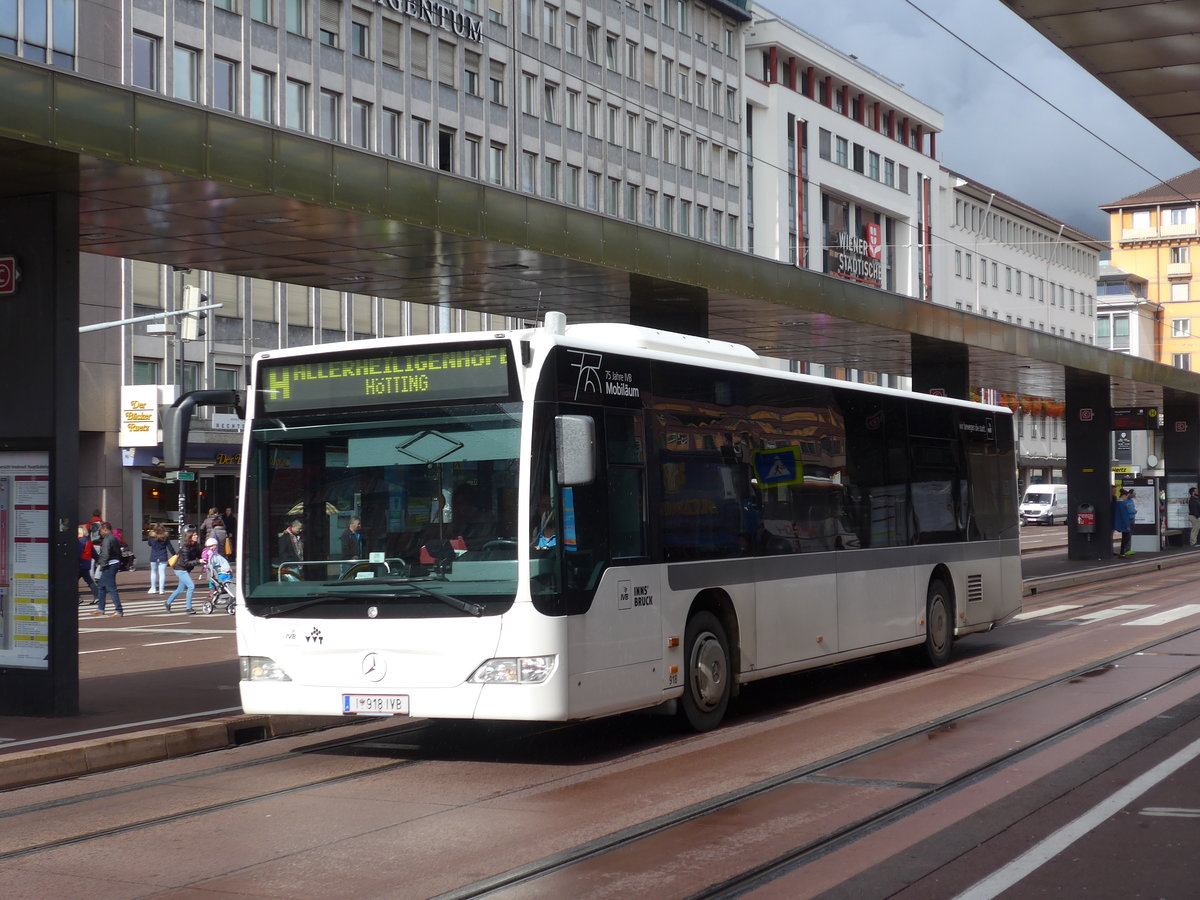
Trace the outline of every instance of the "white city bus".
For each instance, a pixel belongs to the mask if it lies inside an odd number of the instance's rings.
[[[246,712],[563,721],[655,707],[676,711],[699,731],[717,726],[741,683],[907,647],[943,665],[957,636],[989,630],[1018,611],[1021,596],[1015,459],[1010,413],[1006,409],[789,373],[769,366],[746,347],[633,326],[567,323],[552,312],[543,327],[505,333],[453,334],[337,344],[259,353],[247,396],[238,553],[237,639]],[[223,391],[186,396],[166,420],[167,457],[180,453],[192,405],[231,401]]]

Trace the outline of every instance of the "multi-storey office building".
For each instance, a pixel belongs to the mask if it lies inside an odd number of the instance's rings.
[[[941,229],[935,240],[940,268],[934,300],[970,312],[1088,344],[1094,341],[1096,278],[1104,242],[961,174],[947,171],[946,209],[940,217]],[[1061,480],[1066,453],[1063,407],[1055,398],[1024,396],[1008,399],[1015,406],[1022,484]]]
[[[939,167],[936,161],[936,139],[943,126],[942,115],[903,92],[899,85],[773,14],[755,19],[746,32],[746,141],[747,249],[757,254],[906,295],[932,299],[934,280],[930,248]]]
[[[0,7],[0,51],[123,85],[409,162],[722,245],[742,247],[742,25],[749,18],[742,0],[658,0],[618,3],[577,0],[463,0],[460,5],[413,0],[171,0],[106,4],[87,0],[26,0]],[[96,506],[127,527],[174,516],[174,490],[163,483],[154,447],[123,447],[117,431],[122,385],[161,386],[160,399],[178,388],[241,386],[248,355],[260,349],[364,337],[505,326],[489,317],[355,294],[105,258],[84,257],[82,320],[87,323],[180,308],[185,285],[195,285],[224,308],[209,314],[193,342],[140,325],[83,336],[81,514]],[[190,510],[233,504],[238,446],[231,417],[218,411],[193,432],[205,497],[192,497]]]
[[[1195,260],[1200,253],[1200,229],[1196,208],[1200,200],[1200,168],[1146,190],[1101,207],[1110,217],[1111,263],[1116,267],[1145,279],[1146,299],[1161,306],[1163,325],[1158,354],[1158,362],[1193,371],[1200,367],[1200,339],[1192,324],[1200,314],[1200,291],[1192,286],[1200,268]]]
[[[1102,241],[965,176],[948,171],[951,190],[946,199],[954,205],[947,210],[940,257],[948,269],[942,279],[946,289],[937,300],[965,310],[1086,343],[1094,341],[1095,295],[1100,254],[1107,248]]]

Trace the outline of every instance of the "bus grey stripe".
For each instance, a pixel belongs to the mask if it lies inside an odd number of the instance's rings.
[[[847,562],[853,571],[878,571],[890,569],[903,569],[918,565],[933,565],[943,562],[965,562],[990,559],[1019,552],[1019,539],[994,543],[979,543],[945,544],[756,557],[669,564],[667,568],[668,586],[673,590],[697,590],[717,584],[742,584],[837,574],[841,560]]]

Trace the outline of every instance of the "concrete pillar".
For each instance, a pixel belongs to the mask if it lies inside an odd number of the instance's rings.
[[[1200,397],[1164,388],[1162,413],[1163,455],[1164,472],[1168,478],[1188,478],[1195,480],[1200,472]]]
[[[911,338],[911,347],[913,390],[920,393],[933,393],[958,399],[969,399],[969,351],[966,345],[913,334]]]
[[[1107,559],[1113,556],[1111,448],[1111,395],[1109,379],[1103,375],[1067,368],[1065,372],[1065,422],[1066,456],[1065,476],[1068,487],[1068,559]],[[1080,532],[1077,524],[1076,513],[1083,502],[1094,507],[1095,531],[1090,534]]]
[[[703,337],[708,337],[708,295],[706,289],[693,287],[632,274],[630,278],[630,299],[629,320],[631,324]]]
[[[0,383],[8,386],[0,406],[0,465],[9,465],[9,475],[2,475],[8,495],[5,539],[17,542],[3,578],[5,627],[0,642],[0,715],[72,715],[78,713],[78,556],[77,526],[79,439],[79,203],[75,194],[50,193],[0,199]],[[19,656],[13,649],[18,633],[11,612],[26,616],[20,634],[37,636],[25,645],[36,645],[35,653]],[[23,478],[11,471],[23,465],[30,472]],[[12,509],[23,500],[26,509]]]

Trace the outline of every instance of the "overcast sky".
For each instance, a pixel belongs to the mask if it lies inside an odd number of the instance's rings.
[[[904,86],[906,93],[944,114],[944,133],[938,136],[937,149],[943,165],[1100,238],[1108,239],[1107,217],[1096,208],[1198,167],[1200,163],[1004,6],[999,0],[844,0],[765,0],[763,7]],[[923,12],[1100,137],[1090,135],[917,11]]]

